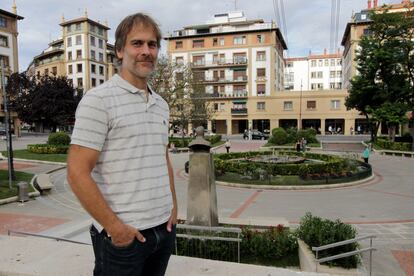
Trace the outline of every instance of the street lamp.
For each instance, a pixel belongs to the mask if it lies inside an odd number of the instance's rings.
[[[302,113],[301,115],[302,109],[302,87],[303,89],[302,78],[301,80],[301,84],[300,88],[301,86],[300,93],[300,104],[299,115],[298,130],[302,129],[302,118],[301,120]]]

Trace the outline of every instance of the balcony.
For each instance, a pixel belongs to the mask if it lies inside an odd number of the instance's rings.
[[[194,62],[191,63],[191,67],[194,68],[215,68],[230,67],[234,67],[247,66],[248,61],[247,58],[233,58],[235,59],[230,59],[228,60],[222,59],[210,61],[201,60]]]
[[[248,81],[248,77],[246,76],[238,76],[236,77],[226,77],[228,78],[213,77],[207,78],[207,77],[203,80],[200,81],[211,84],[220,83],[245,83]]]
[[[248,109],[246,108],[231,108],[231,114],[234,115],[247,115],[248,113]]]
[[[232,99],[230,98],[247,98],[248,96],[248,94],[247,90],[238,90],[234,91],[230,92],[232,93],[228,93],[220,92],[222,93],[216,92],[215,92],[212,94],[210,94],[212,98],[217,98],[221,99],[226,98]]]

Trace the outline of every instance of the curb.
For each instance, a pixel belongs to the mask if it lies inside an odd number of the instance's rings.
[[[34,187],[34,182],[37,177],[37,175],[34,175],[29,184],[35,191],[28,194],[29,197],[36,197],[40,196],[40,192]],[[0,200],[0,205],[2,205],[19,201],[18,198],[18,196],[14,196],[12,197],[11,197],[3,199]]]
[[[220,181],[216,181],[216,184],[223,186],[242,188],[254,189],[275,190],[316,190],[329,189],[349,187],[360,185],[370,181],[375,178],[375,174],[372,174],[371,176],[365,179],[360,180],[352,182],[342,183],[327,185],[309,185],[287,186],[264,185],[243,184],[227,182]]]

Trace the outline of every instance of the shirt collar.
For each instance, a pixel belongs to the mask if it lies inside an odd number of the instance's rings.
[[[120,75],[116,74],[113,77],[114,82],[119,86],[124,89],[133,94],[139,93],[143,95],[145,95],[146,91],[143,90],[136,87],[121,77]],[[152,88],[151,90],[149,86],[148,86],[150,94],[153,94]]]

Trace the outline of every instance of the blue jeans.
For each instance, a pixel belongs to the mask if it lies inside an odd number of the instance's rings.
[[[94,276],[161,276],[165,274],[169,259],[173,251],[175,244],[176,229],[175,225],[170,233],[166,230],[167,222],[158,226],[148,229],[140,231],[142,235],[146,238],[146,242],[142,243],[135,239],[131,244],[124,247],[118,247],[112,244],[111,239],[104,229],[100,234],[92,224],[90,231],[95,257],[95,261]]]

